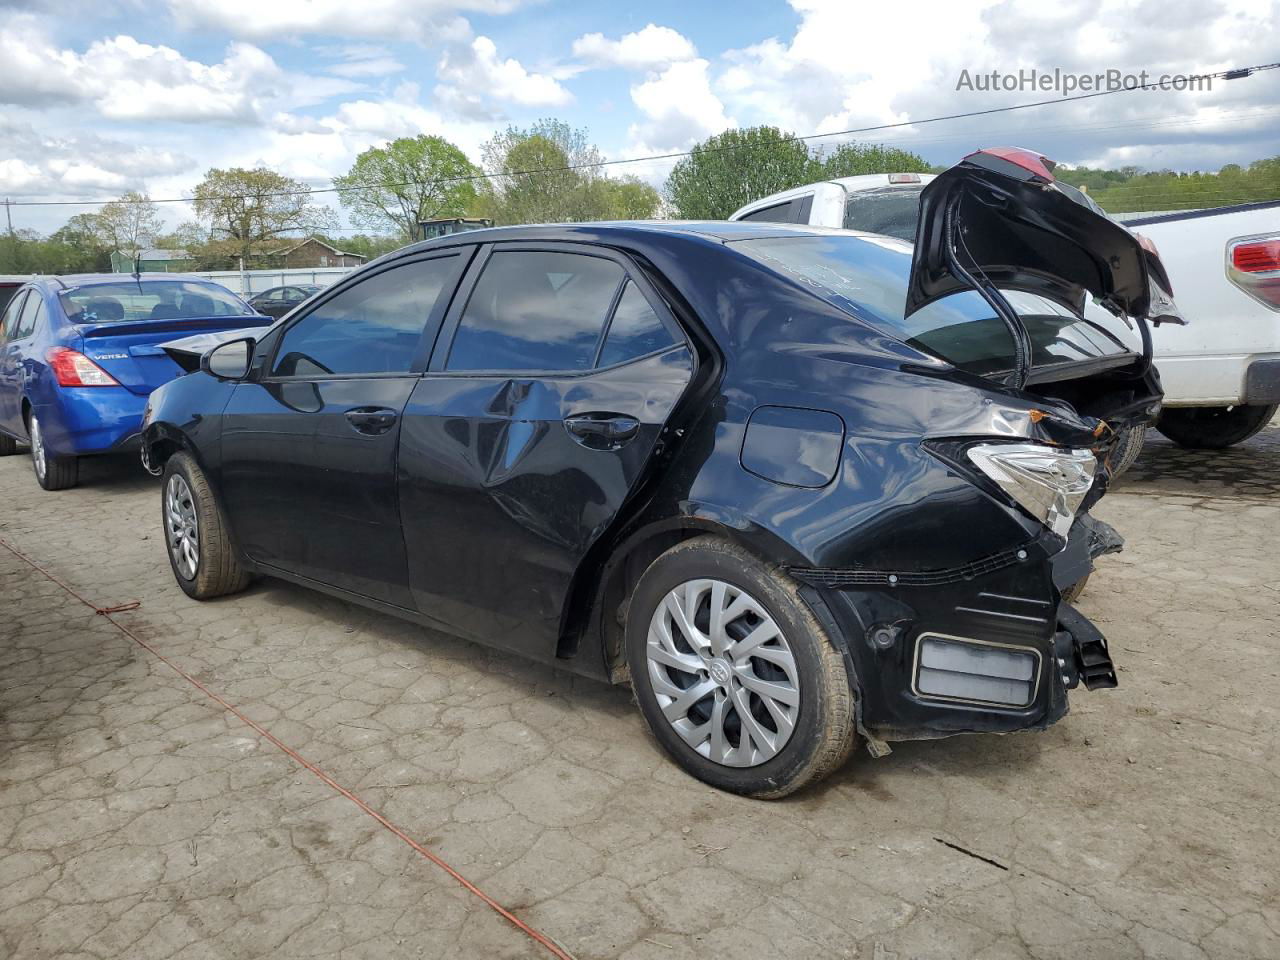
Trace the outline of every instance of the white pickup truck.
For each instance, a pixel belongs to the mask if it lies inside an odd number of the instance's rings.
[[[1154,242],[1171,280],[1178,308],[1189,323],[1185,326],[1162,324],[1153,336],[1154,356],[1166,396],[1156,428],[1183,447],[1222,448],[1247,439],[1268,424],[1280,404],[1280,200],[1122,221]],[[757,200],[735,211],[728,219],[810,224],[885,234],[910,241],[915,239],[919,195],[933,175],[906,173],[858,176],[805,185]],[[1137,456],[1142,441],[1138,432],[1122,461],[1125,467]]]

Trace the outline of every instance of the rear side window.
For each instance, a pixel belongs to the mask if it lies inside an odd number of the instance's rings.
[[[282,339],[273,371],[274,376],[322,377],[332,375],[372,375],[408,373],[435,303],[450,284],[458,266],[456,255],[396,266],[362,280],[321,304],[289,327]]]
[[[613,365],[650,354],[675,344],[676,339],[663,323],[648,301],[632,281],[628,281],[616,308],[597,365],[603,367]]]
[[[497,251],[490,257],[462,315],[445,368],[451,371],[578,371],[591,369],[606,320],[625,273],[613,260],[588,255],[545,251]]]

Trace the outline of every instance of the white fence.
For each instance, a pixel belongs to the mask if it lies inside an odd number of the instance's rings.
[[[356,268],[301,268],[299,269],[227,271],[200,272],[196,271],[183,271],[185,275],[198,277],[216,282],[247,298],[270,288],[292,284],[313,284],[329,286]]]

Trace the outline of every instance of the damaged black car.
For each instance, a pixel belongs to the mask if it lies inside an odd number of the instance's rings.
[[[599,680],[630,684],[654,737],[682,768],[716,787],[758,797],[782,797],[843,764],[860,737],[878,755],[894,740],[1043,728],[1065,715],[1069,688],[1116,685],[1104,637],[1066,600],[1119,537],[1087,512],[1106,491],[1118,430],[1153,418],[1161,399],[1147,332],[1148,274],[1141,247],[1127,231],[1069,198],[1034,155],[1008,150],[975,153],[924,190],[918,241],[768,223],[611,223],[487,229],[415,244],[361,268],[262,334],[168,349],[194,372],[154,392],[145,419],[143,463],[162,477],[161,516],[173,572],[185,593],[201,600],[241,590],[258,574],[283,579]]]

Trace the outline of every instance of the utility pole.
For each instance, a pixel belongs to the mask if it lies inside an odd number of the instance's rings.
[[[12,199],[5,197],[4,204],[6,212],[7,228],[11,238],[14,234],[11,212]]]

